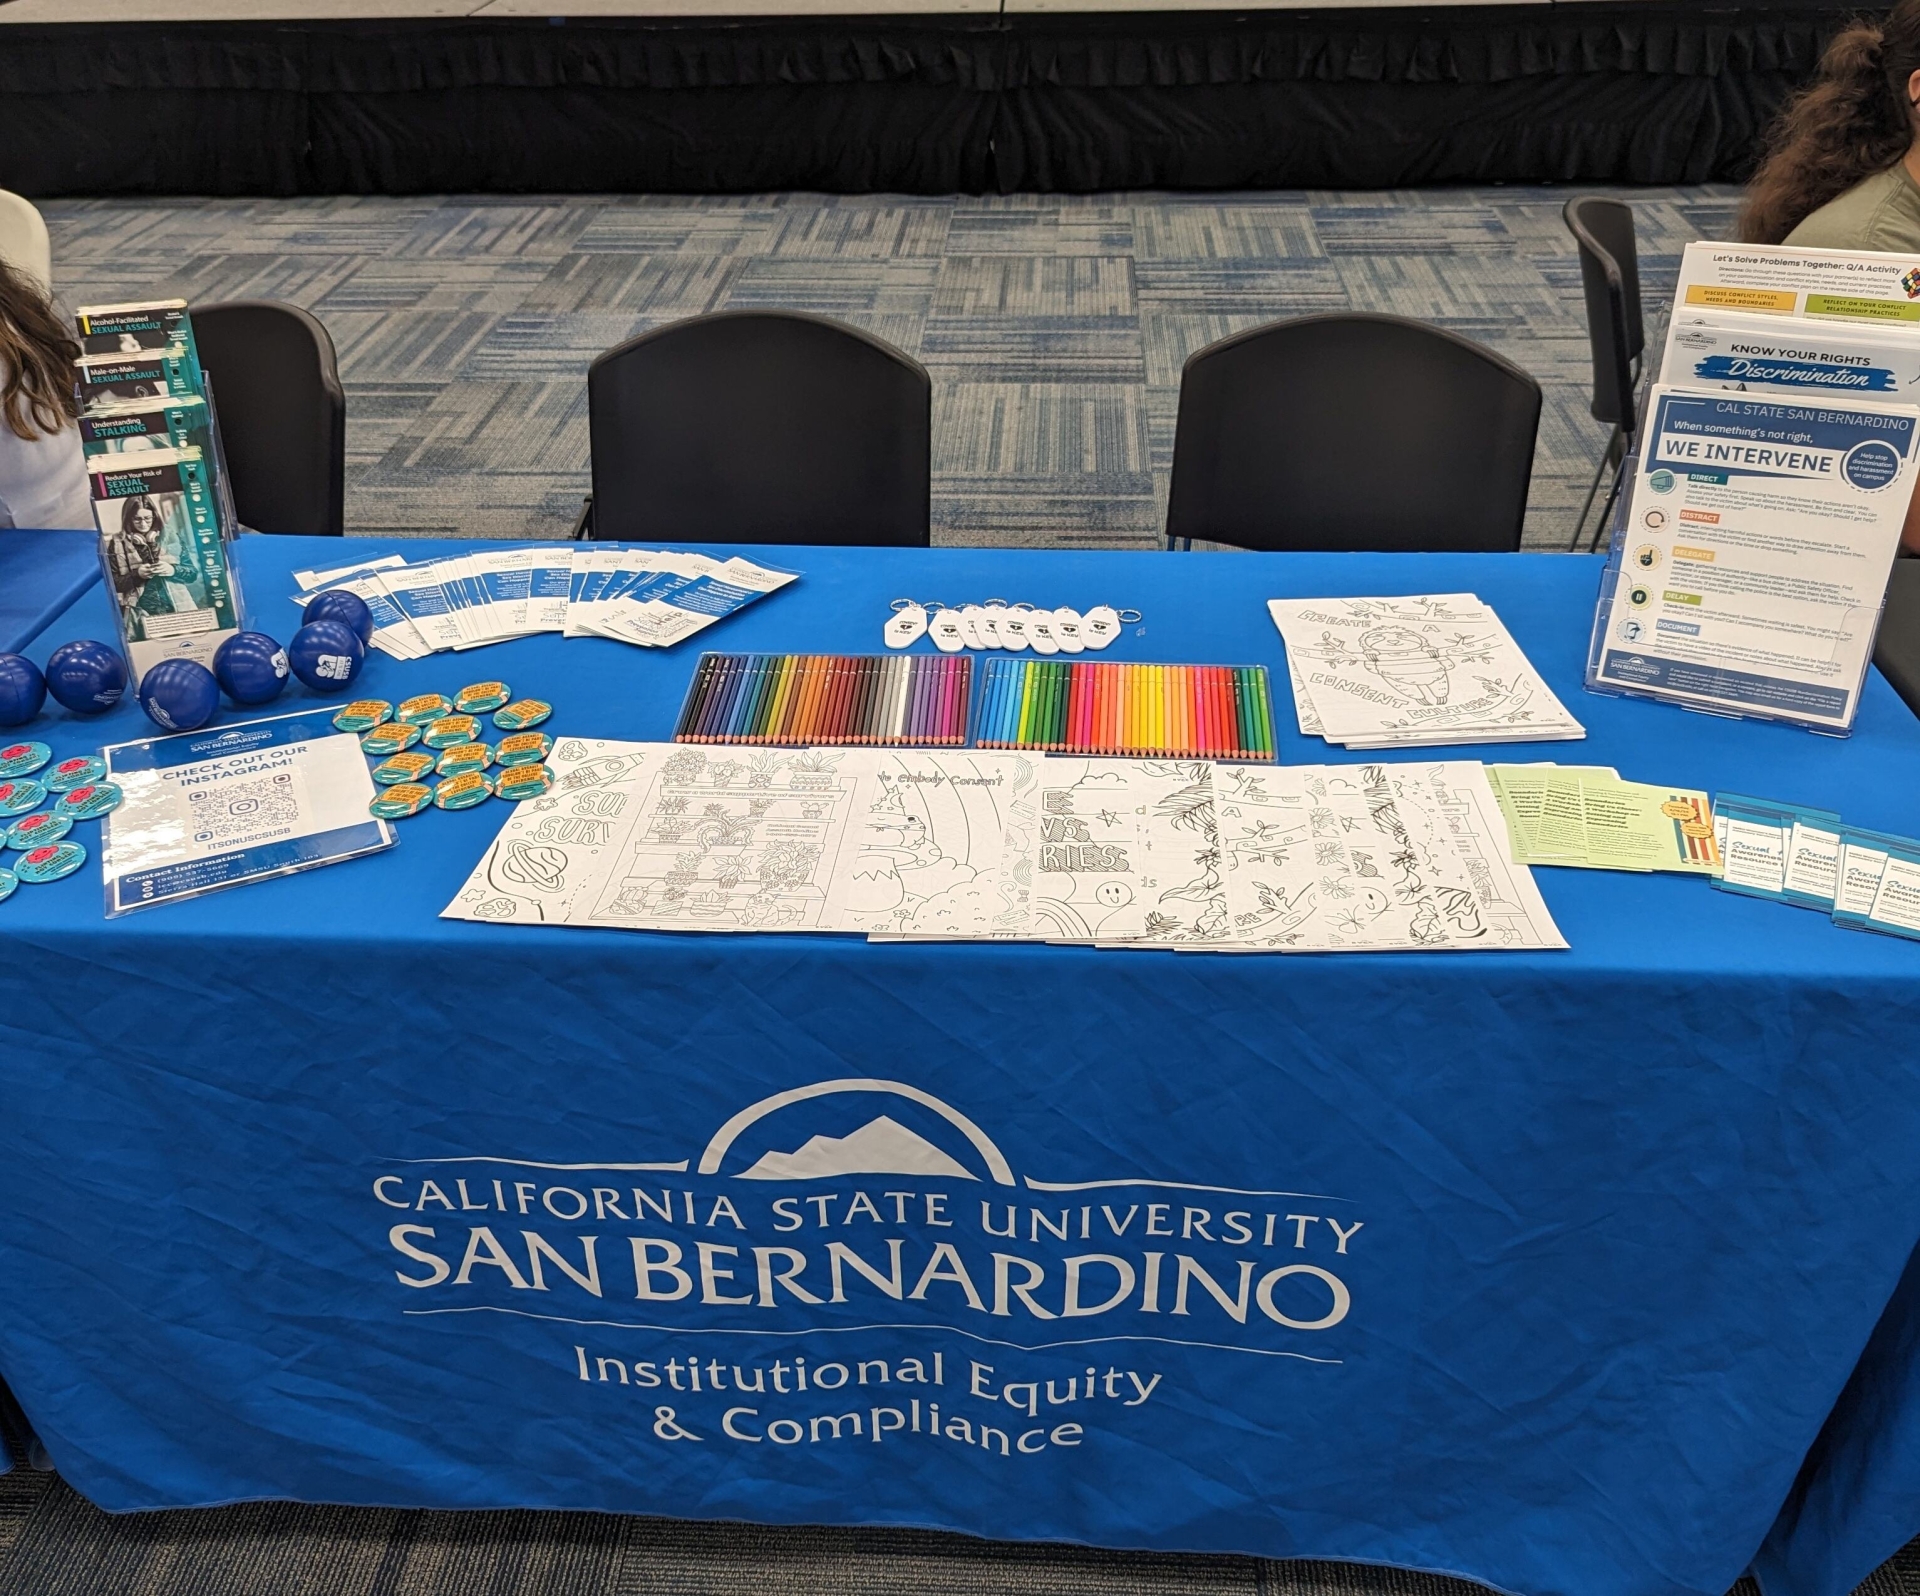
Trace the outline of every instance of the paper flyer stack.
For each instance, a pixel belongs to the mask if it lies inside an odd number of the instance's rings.
[[[1622,780],[1612,768],[1544,765],[1488,766],[1488,780],[1508,824],[1513,861],[1524,864],[1639,872],[1662,871],[1718,876],[1721,866],[1711,801],[1704,791]]]
[[[690,553],[552,543],[472,552],[410,564],[397,553],[353,566],[294,572],[301,605],[327,589],[344,589],[364,598],[375,619],[373,646],[398,659],[412,659],[443,651],[468,649],[544,632],[605,637],[646,647],[670,647],[794,580],[795,576],[736,557],[724,561]]]
[[[117,610],[130,671],[136,685],[147,670],[164,659],[187,658],[209,666],[216,649],[242,625],[242,610],[226,551],[234,523],[213,440],[213,424],[185,301],[83,307],[75,314],[82,354],[75,371],[81,402],[80,430],[103,565]]]
[[[1470,593],[1394,597],[1269,600],[1268,609],[1285,643],[1300,732],[1357,750],[1482,743],[1578,739],[1586,732],[1540,678],[1492,609]]]
[[[459,919],[661,930],[842,932],[877,939],[1025,940],[1129,948],[1263,952],[1520,949],[1565,947],[1527,869],[1509,861],[1506,828],[1482,764],[1461,762],[1272,767],[1189,760],[1100,759],[979,750],[756,749],[561,739],[552,754],[553,790],[518,806],[444,915]]]

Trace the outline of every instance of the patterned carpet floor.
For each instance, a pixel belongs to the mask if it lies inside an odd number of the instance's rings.
[[[1108,1552],[1071,1546],[994,1543],[916,1531],[762,1527],[572,1513],[403,1511],[272,1504],[115,1517],[99,1513],[50,1474],[18,1470],[0,1478],[0,1596],[1486,1596],[1485,1587],[1430,1574],[1350,1564]],[[1920,1596],[1920,1541],[1864,1581],[1855,1596]],[[1729,1596],[1759,1596],[1753,1582],[1743,1579]]]
[[[599,352],[660,323],[719,308],[779,307],[821,312],[867,328],[920,358],[934,378],[933,538],[954,545],[1153,547],[1161,532],[1182,361],[1208,342],[1273,319],[1335,309],[1392,311],[1428,320],[1489,344],[1538,377],[1546,393],[1526,532],[1529,547],[1564,547],[1607,432],[1588,412],[1591,374],[1577,259],[1560,214],[1567,189],[1503,188],[1403,192],[920,198],[876,196],[255,199],[50,202],[57,289],[68,304],[157,296],[288,299],[316,312],[337,342],[349,400],[348,529],[357,532],[516,538],[565,536],[588,485],[585,368]],[[1728,232],[1733,189],[1632,189],[1653,338],[1685,242]]]

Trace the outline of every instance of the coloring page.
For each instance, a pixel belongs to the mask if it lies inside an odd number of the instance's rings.
[[[442,917],[513,923],[566,923],[583,885],[596,880],[637,808],[643,777],[676,751],[678,745],[624,742],[566,737],[559,739],[548,761],[556,779],[548,793],[513,806],[497,837]]]
[[[1032,758],[985,751],[875,751],[863,784],[843,869],[833,880],[825,923],[834,929],[891,937],[945,939],[986,937],[994,932],[996,915],[1005,908],[1000,892],[1014,793],[1032,782]]]
[[[1481,762],[1473,761],[1400,764],[1392,768],[1397,805],[1402,815],[1417,811],[1447,837],[1452,855],[1464,871],[1486,927],[1485,944],[1501,948],[1567,947],[1527,868],[1510,862],[1506,825]]]
[[[1291,672],[1305,688],[1327,739],[1356,746],[1389,745],[1398,741],[1488,740],[1472,734],[1489,733],[1502,739],[1582,736],[1579,726],[1539,678],[1495,614],[1469,594],[1396,599],[1270,600],[1269,609],[1285,641]]]
[[[1232,931],[1237,946],[1298,951],[1345,949],[1441,949],[1478,941],[1485,930],[1464,869],[1448,857],[1443,843],[1411,834],[1394,800],[1388,766],[1221,767],[1217,809]]]
[[[1272,767],[1233,765],[1217,769],[1216,814],[1232,935],[1237,946],[1298,950],[1308,939],[1300,928],[1344,887],[1352,867],[1344,845],[1340,820],[1325,800],[1324,786],[1309,788],[1309,779],[1319,767]]]
[[[1006,801],[1007,821],[1000,866],[994,882],[995,900],[989,936],[998,939],[1025,939],[1032,915],[1033,855],[1038,826],[1038,794],[1043,758],[1024,753],[1011,756],[1017,760],[1014,783]]]
[[[1148,910],[1137,944],[1186,948],[1204,947],[1230,938],[1230,919],[1221,860],[1215,796],[1216,765],[1209,761],[1141,761],[1142,772],[1135,782],[1143,798],[1140,815]]]
[[[1140,879],[1143,862],[1142,830],[1127,777],[1132,761],[1069,757],[1043,759],[1039,775],[1036,830],[1033,840],[1029,934],[1038,939],[1075,942],[1128,939],[1139,935],[1144,925]]]
[[[1451,836],[1430,793],[1411,778],[1419,767],[1401,764],[1360,766],[1369,799],[1379,817],[1381,802],[1391,803],[1391,826],[1398,826],[1397,838],[1410,850],[1447,933],[1446,946],[1470,947],[1489,939],[1490,930],[1463,860],[1456,853]]]
[[[840,855],[857,844],[856,795],[874,755],[866,749],[762,749],[677,745],[657,770],[584,918],[592,924],[638,929],[729,931],[813,931],[837,929],[827,918],[829,888],[846,867]]]
[[[1031,935],[1048,940],[1116,944],[1188,945],[1218,939],[1226,930],[1226,905],[1213,812],[1212,766],[1206,761],[1055,758],[1045,760],[1040,771],[1037,831],[1032,852]]]

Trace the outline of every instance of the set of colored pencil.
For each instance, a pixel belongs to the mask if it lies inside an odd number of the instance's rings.
[[[1273,760],[1277,751],[1266,669],[1262,666],[1237,667],[1136,664],[990,656],[986,661],[974,736],[979,746],[1092,754]]]
[[[972,668],[969,656],[861,656],[707,653],[700,661],[673,737],[682,742],[804,746],[855,745],[961,746],[966,743]]]

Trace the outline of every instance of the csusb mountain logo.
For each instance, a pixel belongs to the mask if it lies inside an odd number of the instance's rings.
[[[583,1381],[703,1395],[832,1391],[847,1383],[947,1386],[1040,1416],[1042,1379],[1007,1380],[992,1367],[1010,1356],[1042,1359],[1061,1400],[1145,1401],[1160,1375],[1099,1366],[1101,1343],[1149,1343],[1337,1366],[1340,1327],[1351,1324],[1364,1221],[1341,1196],[1132,1176],[1049,1182],[1021,1172],[974,1119],[932,1094],[899,1081],[860,1077],[811,1083],[755,1101],[721,1124],[694,1156],[645,1162],[549,1162],[491,1153],[394,1161],[371,1181],[371,1198],[384,1212],[389,1279],[406,1314],[507,1314],[609,1333],[666,1335],[675,1356],[643,1359],[566,1334],[566,1365]],[[785,1440],[754,1400],[714,1410],[705,1429],[663,1407],[654,1433],[664,1439]],[[919,1392],[859,1414],[875,1441],[899,1425],[946,1438],[937,1408],[923,1416]],[[921,1334],[913,1356],[898,1357],[898,1333],[945,1332],[958,1346]],[[793,1349],[810,1335],[867,1339],[865,1349],[838,1341]],[[858,1360],[879,1336],[889,1356]]]

